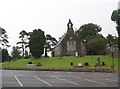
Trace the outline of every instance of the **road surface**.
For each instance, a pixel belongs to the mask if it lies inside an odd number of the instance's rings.
[[[118,87],[118,74],[116,73],[101,73],[95,72],[97,73],[93,72],[66,72],[50,71],[29,71],[13,70],[3,70],[2,73],[2,87]]]

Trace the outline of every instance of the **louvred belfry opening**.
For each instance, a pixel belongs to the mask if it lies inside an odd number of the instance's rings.
[[[67,32],[68,33],[74,33],[73,26],[73,25],[70,19],[69,20],[69,21],[67,25],[67,29],[68,27]]]

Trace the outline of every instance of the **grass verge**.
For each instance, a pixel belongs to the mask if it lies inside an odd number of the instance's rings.
[[[36,68],[34,69],[39,68],[47,68],[45,69],[50,68],[73,68],[74,65],[75,66],[79,65],[77,64],[80,63],[85,64],[83,63],[88,62],[91,68],[94,67],[95,67],[95,65],[97,62],[98,57],[100,58],[101,62],[105,62],[107,68],[111,68],[111,67],[113,64],[113,58],[109,56],[105,55],[99,55],[95,56],[90,56],[78,57],[74,57],[72,56],[60,58],[59,57],[43,58],[34,59],[36,58],[24,59],[22,59],[13,61],[7,62],[2,63],[2,67],[5,68]],[[115,71],[118,71],[118,58],[114,58],[114,65]],[[40,63],[43,65],[41,66],[26,66],[28,62],[33,62],[31,63],[36,64]],[[71,64],[69,63],[73,62],[73,66],[69,65]]]

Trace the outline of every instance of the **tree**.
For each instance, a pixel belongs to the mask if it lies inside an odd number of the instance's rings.
[[[0,43],[3,47],[3,49],[9,47],[11,45],[8,45],[9,41],[8,40],[8,35],[5,33],[7,33],[6,30],[0,27]]]
[[[96,24],[90,23],[82,25],[75,33],[77,34],[77,35],[81,40],[82,41],[87,40],[85,41],[90,40],[88,39],[92,36],[95,36],[99,34],[99,32],[103,29],[101,27]]]
[[[110,34],[108,34],[107,38],[106,36],[107,44],[108,48],[112,49],[112,47],[118,47],[118,40],[117,42],[118,38],[119,37],[113,36]]]
[[[3,48],[0,48],[0,51],[2,51],[2,62],[9,60],[9,56],[8,52],[7,47],[10,47],[10,45],[8,45],[9,41],[8,40],[8,36],[6,30],[0,27],[0,43],[2,47],[3,45]]]
[[[32,33],[33,32],[28,32],[27,35],[28,33],[27,38],[27,43],[25,47],[26,47],[25,54],[25,58],[29,58],[30,56],[30,48],[29,43],[30,37]],[[28,51],[27,49],[28,47]]]
[[[13,46],[12,51],[11,53],[12,57],[13,60],[20,59],[22,57],[20,55],[21,53],[18,46]]]
[[[116,29],[117,29],[118,37],[118,56],[120,56],[120,9],[116,10],[115,10],[112,12],[111,19],[113,21],[117,24]]]
[[[99,54],[96,52],[96,48],[93,46],[97,45],[95,41],[96,41],[95,37],[103,36],[102,35],[98,33],[103,29],[101,27],[96,24],[90,23],[87,24],[82,25],[76,32],[75,31],[76,35],[80,38],[80,41],[82,41],[86,47],[87,54]]]
[[[2,62],[2,48],[0,46],[0,62]]]
[[[44,52],[44,48],[46,41],[45,34],[44,36],[44,31],[40,30],[42,29],[35,30],[37,29],[33,30],[33,31],[30,37],[29,43],[30,51],[32,54],[32,56],[37,58],[41,57],[41,56]]]
[[[22,49],[22,56],[24,59],[25,55],[26,49],[28,46],[27,47],[28,41],[27,43],[28,36],[27,38],[28,34],[25,30],[23,30],[18,34],[20,34],[19,38],[22,40],[16,44],[22,44],[20,45],[22,46],[18,47]]]
[[[9,56],[8,51],[7,49],[2,49],[2,62],[8,61],[9,60]]]
[[[93,54],[91,55],[97,55],[106,54],[106,40],[103,36],[99,35],[97,36],[96,36],[88,41],[86,44],[87,46],[87,54],[91,54],[89,55]]]
[[[53,37],[51,35],[47,34],[46,36],[46,40],[45,51],[45,57],[47,57],[47,52],[52,51],[52,50],[55,46],[57,44],[57,40]]]
[[[114,43],[114,37],[110,34],[108,34],[107,38],[106,36],[107,42],[109,45],[111,49],[111,45]]]

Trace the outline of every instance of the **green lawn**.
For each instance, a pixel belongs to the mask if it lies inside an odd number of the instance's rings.
[[[112,57],[104,55],[100,55],[98,56],[90,56],[80,57],[76,57],[70,56],[72,57],[68,57],[58,58],[60,57],[45,58],[33,59],[35,58],[26,59],[22,59],[14,61],[8,62],[6,62],[2,63],[2,66],[5,67],[22,67],[26,68],[29,66],[26,66],[27,63],[31,61],[33,64],[41,63],[43,65],[39,68],[67,68],[74,67],[70,65],[70,62],[73,62],[73,65],[78,65],[78,63],[80,63],[84,64],[85,62],[89,62],[89,65],[92,67],[94,67],[97,61],[97,60],[99,56],[100,60],[105,62],[107,66],[107,67],[111,67],[113,64],[113,62]],[[118,70],[118,58],[114,58],[115,70]],[[39,66],[31,66],[35,68]]]

